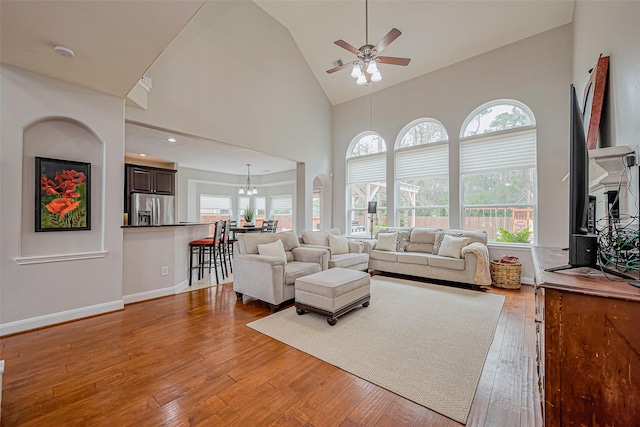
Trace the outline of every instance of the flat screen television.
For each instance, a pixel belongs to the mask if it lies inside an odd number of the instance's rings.
[[[612,270],[598,265],[598,235],[588,232],[589,192],[589,160],[581,108],[576,93],[573,83],[570,87],[570,172],[569,179],[570,183],[569,198],[569,264],[550,268],[545,271],[554,271],[582,267],[598,268],[611,274],[626,278],[630,277],[616,270]]]

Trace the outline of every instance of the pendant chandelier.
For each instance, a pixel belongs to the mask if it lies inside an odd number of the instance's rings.
[[[238,194],[245,194],[249,195],[253,194],[257,194],[258,192],[256,187],[251,185],[250,176],[250,164],[246,164],[247,166],[247,176],[246,185],[239,188]]]

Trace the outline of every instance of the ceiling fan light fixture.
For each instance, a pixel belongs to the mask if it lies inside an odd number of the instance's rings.
[[[368,82],[367,81],[365,77],[364,74],[361,74],[358,78],[356,82],[359,85],[364,85]]]
[[[371,62],[370,60],[367,66],[366,71],[366,72],[372,75],[379,71],[378,70],[376,63],[373,59]]]
[[[374,82],[378,82],[382,79],[380,71],[376,69],[376,72],[372,74],[371,81]]]
[[[353,66],[351,74],[351,78],[352,77],[357,79],[362,73],[360,67],[361,66],[357,63],[356,62]]]

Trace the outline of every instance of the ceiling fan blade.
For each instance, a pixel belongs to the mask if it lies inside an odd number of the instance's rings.
[[[373,47],[372,51],[379,53],[387,46],[402,34],[400,30],[393,28]]]
[[[325,71],[330,74],[353,65],[352,64],[351,62],[349,63],[343,64],[341,65],[328,70]]]
[[[355,54],[356,55],[361,55],[361,54],[360,50],[351,45],[343,40],[338,40],[333,43]]]
[[[376,62],[386,64],[399,65],[403,66],[407,66],[411,60],[410,58],[389,57],[385,56],[376,56]]]

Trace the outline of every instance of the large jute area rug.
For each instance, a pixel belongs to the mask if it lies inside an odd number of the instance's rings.
[[[247,324],[254,329],[459,422],[466,422],[487,354],[494,335],[504,298],[499,295],[378,276],[371,279],[371,304],[368,308],[361,307],[339,318],[336,326],[329,326],[326,317],[310,312],[299,317],[293,307]]]

